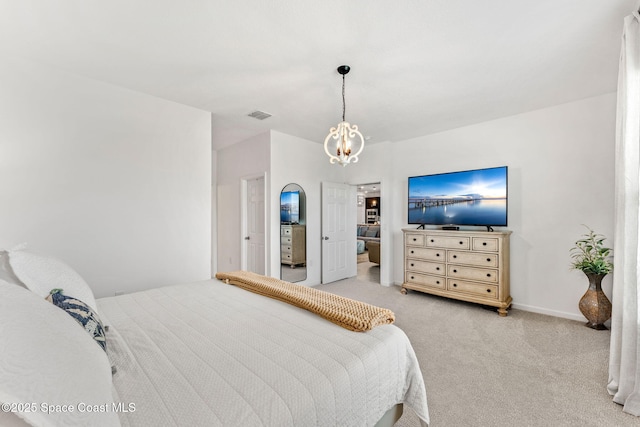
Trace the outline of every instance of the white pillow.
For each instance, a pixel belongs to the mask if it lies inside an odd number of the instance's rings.
[[[33,427],[27,423],[23,420],[13,413],[9,412],[0,411],[0,426],[7,427]]]
[[[99,314],[94,296],[89,286],[79,274],[65,263],[52,257],[43,256],[20,250],[15,251],[9,251],[9,258],[10,264],[17,278],[24,283],[29,290],[44,298],[48,295],[52,289],[57,288],[62,289],[65,295],[77,298],[87,304]]]
[[[29,290],[0,281],[0,403],[36,403],[33,411],[17,412],[18,417],[35,426],[120,426],[119,419],[113,408],[111,368],[106,354],[71,316]],[[42,404],[55,405],[73,405],[73,412],[43,411]],[[83,411],[82,403],[88,405],[108,405],[108,412]]]
[[[23,287],[26,287],[16,276],[9,262],[9,253],[5,250],[0,250],[0,280]]]

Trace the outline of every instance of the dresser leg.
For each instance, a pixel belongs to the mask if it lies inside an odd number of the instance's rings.
[[[407,293],[407,289],[403,287],[402,287],[400,291],[403,295],[406,295]]]
[[[506,317],[508,313],[507,309],[505,307],[501,307],[497,310],[500,317]]]

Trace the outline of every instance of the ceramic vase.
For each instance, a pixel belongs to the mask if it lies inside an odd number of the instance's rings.
[[[604,324],[611,316],[612,305],[611,303],[601,288],[601,281],[607,274],[599,274],[585,273],[589,281],[589,288],[579,302],[579,309],[588,321],[585,326],[598,330],[604,330],[608,329]]]

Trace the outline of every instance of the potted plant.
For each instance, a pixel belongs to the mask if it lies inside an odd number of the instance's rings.
[[[601,280],[614,269],[611,259],[612,249],[604,246],[605,236],[596,233],[587,226],[588,232],[575,242],[575,246],[570,251],[572,262],[572,268],[582,271],[587,277],[589,281],[589,288],[579,302],[579,309],[588,321],[585,326],[599,330],[607,329],[604,324],[611,316],[611,303],[601,288]]]

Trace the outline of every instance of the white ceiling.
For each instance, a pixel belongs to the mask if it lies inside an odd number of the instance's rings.
[[[23,56],[60,69],[212,112],[214,148],[222,147],[270,129],[320,142],[342,118],[341,79],[335,68],[345,63],[353,68],[346,78],[346,120],[358,125],[370,142],[397,141],[615,91],[623,18],[638,6],[638,0],[263,0],[150,0],[72,1],[0,0],[0,49],[5,54]],[[246,115],[257,108],[274,116],[261,122]]]

